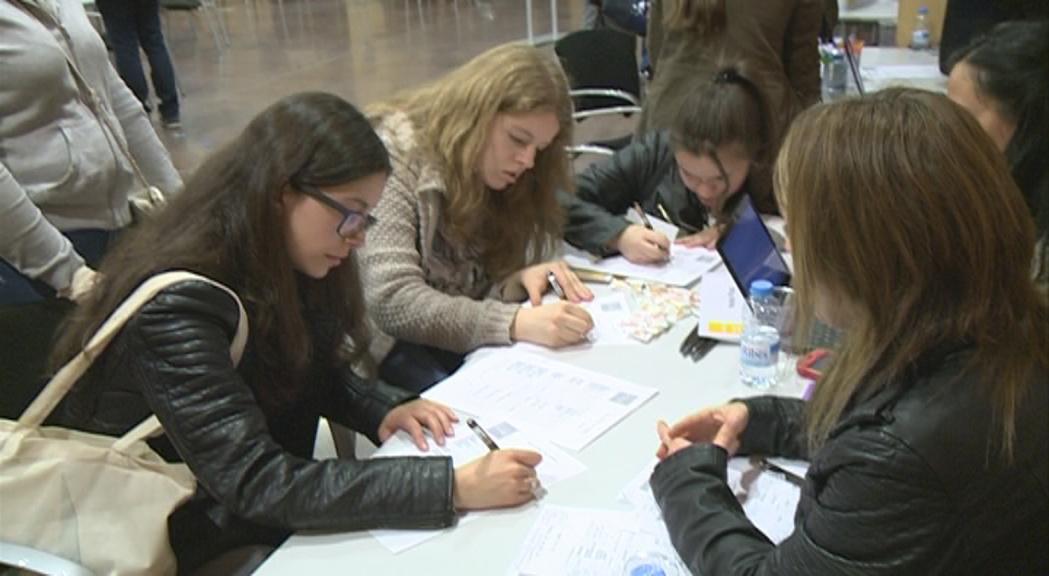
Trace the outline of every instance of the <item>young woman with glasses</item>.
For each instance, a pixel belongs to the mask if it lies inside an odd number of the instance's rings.
[[[311,459],[320,415],[350,427],[380,443],[398,430],[408,431],[425,450],[424,427],[440,445],[456,417],[449,409],[357,374],[350,367],[365,356],[369,338],[355,250],[363,244],[390,170],[388,154],[362,113],[336,96],[308,92],[283,99],[257,116],[239,137],[204,163],[181,195],[159,214],[126,234],[102,263],[100,284],[65,329],[53,358],[63,364],[138,284],[161,271],[187,269],[223,283],[238,294],[248,313],[249,338],[242,361],[234,367],[228,350],[238,322],[238,307],[227,293],[203,282],[184,282],[165,289],[136,314],[58,409],[57,424],[118,436],[153,412],[159,417],[166,434],[152,443],[165,458],[184,461],[197,477],[198,492],[169,517],[170,539],[182,572],[190,572],[234,548],[251,545],[275,547],[294,530],[360,530],[372,528],[435,528],[454,524],[457,510],[518,505],[532,498],[538,453],[502,449],[454,470],[449,458],[394,458],[363,461]]]

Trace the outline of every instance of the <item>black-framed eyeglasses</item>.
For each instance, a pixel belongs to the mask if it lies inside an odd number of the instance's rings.
[[[317,188],[307,184],[297,183],[293,185],[302,192],[340,213],[343,217],[336,231],[340,237],[347,239],[366,231],[376,224],[378,220],[372,215],[348,208],[335,200]]]

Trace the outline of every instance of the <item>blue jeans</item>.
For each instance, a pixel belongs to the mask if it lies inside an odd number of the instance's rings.
[[[36,396],[47,379],[49,355],[60,326],[74,306],[71,302],[56,297],[53,289],[41,282],[29,279],[18,272],[4,260],[0,258],[0,417],[16,419]],[[100,230],[80,230],[63,232],[73,243],[77,251],[91,266],[96,267],[107,247],[115,238],[118,233]]]
[[[153,86],[159,101],[159,112],[163,120],[178,120],[180,113],[174,70],[162,34],[158,0],[96,0],[97,7],[102,16],[108,37],[116,57],[116,67],[121,77],[144,107],[149,111],[149,88],[144,74],[139,52],[140,45],[145,52],[149,61]]]
[[[45,283],[28,278],[9,265],[5,260],[0,259],[0,308],[49,300],[56,298],[55,291]],[[62,232],[72,243],[75,249],[90,267],[97,268],[106,250],[117,238],[119,231],[89,229]]]
[[[379,377],[388,384],[416,393],[421,393],[451,375],[463,364],[465,355],[424,345],[398,341],[379,366]]]

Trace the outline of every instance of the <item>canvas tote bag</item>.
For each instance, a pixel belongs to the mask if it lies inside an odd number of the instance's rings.
[[[99,576],[106,574],[174,574],[177,565],[168,540],[167,519],[171,511],[194,493],[195,479],[186,465],[165,462],[144,441],[163,430],[156,416],[151,416],[119,438],[40,425],[124,325],[143,305],[166,287],[193,279],[208,282],[228,292],[237,302],[240,312],[237,332],[229,350],[235,365],[240,360],[248,334],[247,318],[240,300],[232,290],[210,279],[183,270],[156,274],[137,288],[101,326],[81,352],[60,369],[17,421],[0,420],[0,540],[48,552],[81,564]]]

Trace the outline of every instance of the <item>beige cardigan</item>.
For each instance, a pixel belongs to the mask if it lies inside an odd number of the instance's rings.
[[[68,290],[83,260],[61,231],[85,229],[117,230],[131,222],[127,199],[143,190],[126,157],[81,98],[63,51],[70,50],[85,78],[99,98],[102,111],[117,130],[116,138],[122,138],[149,181],[166,193],[178,193],[184,184],[139,103],[109,63],[105,46],[87,18],[80,0],[55,0],[52,6],[68,38],[54,26],[46,25],[9,0],[0,0],[0,167],[0,257],[25,276],[41,281],[59,291]]]
[[[438,167],[428,160],[418,143],[414,125],[403,113],[372,117],[376,130],[389,151],[393,168],[380,201],[373,212],[379,222],[368,231],[366,243],[360,252],[368,310],[375,326],[386,335],[376,334],[371,352],[379,362],[394,344],[392,338],[436,347],[456,352],[468,352],[486,345],[511,344],[510,328],[525,293],[513,282],[499,283],[492,279],[481,263],[479,246],[454,244],[442,234],[442,218],[446,188]]]

